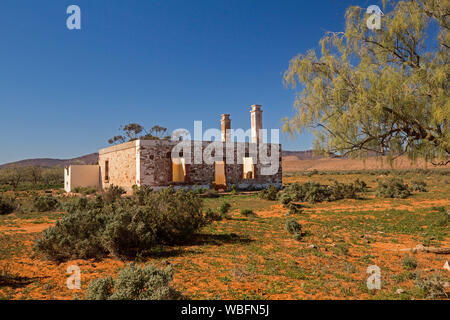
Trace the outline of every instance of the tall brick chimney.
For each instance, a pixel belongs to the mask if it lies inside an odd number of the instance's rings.
[[[230,114],[222,114],[221,123],[221,132],[222,142],[226,142],[230,140],[231,139],[230,135],[231,123]]]
[[[258,144],[263,142],[261,128],[262,130],[262,114],[261,105],[256,105],[256,104],[251,106],[252,110],[250,111],[251,115],[251,142],[254,143]]]

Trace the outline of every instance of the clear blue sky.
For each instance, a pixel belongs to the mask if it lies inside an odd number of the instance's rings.
[[[350,5],[368,6],[382,1],[340,0],[295,1],[231,0],[165,0],[161,1],[145,0],[1,0],[0,8],[0,163],[39,157],[70,158],[94,152],[107,145],[107,139],[117,134],[119,126],[131,122],[137,122],[147,127],[157,124],[171,129],[184,128],[192,130],[193,120],[203,120],[204,128],[219,127],[220,113],[231,113],[233,128],[246,128],[250,126],[249,105],[263,104],[263,125],[267,128],[280,128],[282,117],[293,115],[294,92],[282,86],[282,75],[292,57],[318,46],[318,41],[325,31],[343,31],[345,9]],[[66,8],[72,4],[80,5],[82,12],[82,31],[71,31],[66,28]],[[312,147],[312,136],[307,134],[294,139],[282,138],[283,148],[289,150],[304,150]]]

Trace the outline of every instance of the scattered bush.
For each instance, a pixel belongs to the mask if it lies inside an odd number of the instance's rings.
[[[120,271],[116,279],[109,277],[92,280],[89,284],[86,298],[90,300],[177,300],[182,298],[182,295],[170,286],[173,276],[172,268],[169,266],[163,270],[159,270],[152,265],[147,265],[143,268],[133,264],[129,264]]]
[[[210,208],[206,211],[205,215],[205,219],[208,221],[220,221],[224,218],[223,217],[220,213],[214,211]]]
[[[220,212],[223,218],[227,218],[227,215],[231,207],[231,204],[225,201],[224,201],[219,208],[219,212]]]
[[[234,184],[231,186],[231,194],[236,195],[238,192],[237,186]]]
[[[60,206],[62,210],[67,212],[68,213],[73,213],[79,210],[86,210],[88,206],[88,202],[89,202],[87,198],[75,198],[67,201],[63,202]]]
[[[178,243],[184,242],[190,238],[194,233],[208,223],[202,212],[202,201],[191,191],[179,190],[175,192],[173,188],[169,188],[160,191],[151,193],[144,206],[137,206],[133,204],[122,205],[112,209],[113,211],[108,214],[109,218],[102,238],[105,248],[112,254],[120,258],[125,257],[133,257],[139,254],[145,253],[156,245],[172,245]]]
[[[289,203],[293,201],[292,197],[286,192],[282,193],[281,193],[280,197],[280,201],[283,205],[287,206]]]
[[[296,220],[292,219],[288,219],[285,226],[286,230],[287,231],[291,234],[295,235],[296,234],[301,234],[302,228],[302,227]]]
[[[303,208],[302,205],[294,203],[290,203],[286,206],[290,209],[289,210],[288,214],[290,215],[301,214],[303,212]]]
[[[402,179],[396,178],[390,178],[383,181],[378,181],[378,184],[376,194],[377,197],[388,198],[401,198],[403,199],[409,197],[411,194],[409,190],[408,185],[404,183]]]
[[[102,233],[105,227],[107,218],[96,211],[89,211],[83,212],[79,212],[66,214],[62,219],[56,222],[55,226],[49,228],[43,231],[41,238],[36,241],[33,248],[38,254],[49,260],[61,262],[74,258],[86,259],[103,257],[108,253],[102,244]]]
[[[12,213],[16,208],[15,200],[10,198],[7,198],[0,196],[0,215],[4,215]]]
[[[427,192],[427,188],[426,190],[427,184],[422,180],[414,180],[416,181],[412,181],[412,183],[411,190],[417,192]]]
[[[279,198],[282,204],[286,206],[291,202],[307,202],[314,203],[326,201],[334,201],[342,199],[354,199],[358,198],[357,193],[365,191],[363,181],[359,181],[351,184],[345,184],[337,182],[330,186],[321,184],[316,182],[309,182],[302,184],[294,183],[287,186],[284,189],[281,193]]]
[[[84,195],[88,195],[95,194],[97,191],[98,190],[94,187],[77,187],[73,189],[75,193],[79,193]]]
[[[133,195],[139,205],[144,205],[146,201],[150,196],[153,191],[153,189],[149,186],[144,185],[139,187],[135,185],[134,187],[133,185]]]
[[[261,190],[258,194],[261,199],[273,201],[277,200],[279,189],[272,185],[268,187],[268,189]]]
[[[202,201],[191,191],[180,190],[175,192],[172,187],[158,192],[150,192],[140,205],[139,200],[133,198],[116,200],[113,204],[92,210],[97,201],[87,203],[83,200],[77,205],[54,226],[44,231],[42,237],[36,241],[34,248],[36,252],[51,260],[62,261],[74,258],[100,258],[109,253],[120,258],[129,258],[146,253],[157,245],[170,245],[185,241],[208,222],[202,212]]]
[[[364,193],[368,191],[368,189],[369,189],[365,181],[360,180],[357,178],[353,183],[353,185],[355,189],[356,192]]]
[[[407,256],[403,259],[402,263],[403,267],[407,270],[413,270],[417,268],[417,261],[415,257]]]
[[[354,183],[348,184],[340,183],[336,181],[335,180],[334,184],[329,187],[330,191],[330,195],[328,199],[325,200],[330,201],[334,201],[344,199],[356,199],[358,198],[357,194],[358,190]]]
[[[247,217],[256,216],[256,214],[250,209],[242,209],[240,212],[240,214]]]
[[[46,212],[53,211],[58,208],[59,204],[59,200],[51,196],[35,196],[33,200],[33,208],[39,212]]]
[[[113,185],[111,185],[103,194],[103,199],[106,204],[111,204],[115,202],[122,197],[122,195],[126,193],[126,191],[121,187]]]
[[[224,201],[220,207],[219,210],[221,214],[224,214],[228,213],[231,207],[231,204],[225,201]]]
[[[447,296],[444,284],[446,283],[439,273],[435,273],[425,278],[417,277],[415,283],[416,287],[418,287],[423,293],[425,298],[430,299],[435,299],[440,297]]]

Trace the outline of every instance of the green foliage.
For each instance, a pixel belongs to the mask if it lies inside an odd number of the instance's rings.
[[[411,189],[412,191],[421,192],[427,192],[427,188],[426,190],[427,184],[422,180],[415,180],[411,182],[413,183],[412,184]]]
[[[166,135],[167,129],[158,125],[153,126],[147,133],[144,127],[139,124],[135,123],[130,123],[119,128],[123,133],[123,135],[118,135],[108,140],[108,143],[113,144],[119,143],[123,143],[128,141],[143,140],[168,140],[171,136]]]
[[[101,195],[97,195],[95,199],[91,200],[87,198],[82,197],[78,197],[62,202],[61,205],[62,210],[63,210],[69,213],[74,213],[78,211],[83,211],[97,209],[102,209],[104,205],[103,198]]]
[[[286,231],[295,236],[296,235],[301,235],[302,231],[302,227],[296,220],[292,219],[288,219],[285,225]]]
[[[416,257],[410,256],[409,255],[405,257],[402,262],[403,267],[407,270],[412,270],[416,269],[418,265]]]
[[[122,195],[126,193],[126,191],[121,187],[113,185],[111,185],[103,194],[103,199],[106,204],[111,204],[115,202],[119,199],[120,199]]]
[[[210,208],[208,208],[205,214],[205,219],[208,221],[221,221],[223,219],[223,215],[215,211]]]
[[[222,215],[226,215],[229,211],[231,207],[231,204],[225,201],[221,204],[221,205],[219,209],[219,211]]]
[[[7,198],[2,196],[0,196],[0,215],[4,215],[12,213],[16,208],[15,200],[11,198]]]
[[[36,252],[51,260],[62,261],[74,258],[100,258],[109,253],[120,258],[132,258],[147,253],[157,245],[170,245],[187,241],[191,236],[208,222],[202,212],[202,201],[196,196],[194,192],[181,190],[175,192],[172,187],[158,192],[149,192],[144,199],[130,198],[117,199],[111,204],[101,207],[98,198],[94,201],[79,200],[71,205],[67,215],[54,226],[44,231],[42,236],[36,243],[34,248]]]
[[[256,216],[256,214],[252,211],[254,210],[248,209],[242,209],[240,212],[241,215],[248,217]]]
[[[404,183],[402,179],[396,178],[389,178],[385,180],[379,180],[378,185],[376,191],[376,196],[384,198],[401,198],[403,199],[409,197],[411,194],[409,190],[408,185]]]
[[[420,277],[420,276],[416,278],[415,285],[418,288],[423,292],[425,298],[430,299],[436,299],[440,297],[447,297],[446,291],[444,285],[445,282],[442,276],[438,273],[433,273],[435,274],[430,275],[425,278]]]
[[[231,187],[231,194],[235,195],[238,194],[238,190],[236,185],[234,183]]]
[[[290,194],[291,193],[295,190],[288,189],[290,190],[286,190],[286,188],[280,195],[280,202],[284,205],[286,206],[294,200],[292,198]]]
[[[144,205],[146,201],[150,198],[150,196],[153,191],[153,189],[149,186],[144,185],[139,187],[137,186],[133,186],[133,194],[136,199],[137,203],[140,205]]]
[[[172,268],[169,266],[163,270],[158,269],[152,265],[146,265],[143,269],[135,264],[127,264],[119,273],[116,279],[109,277],[92,280],[89,284],[86,298],[90,300],[177,300],[182,298],[182,295],[170,286],[173,276]]]
[[[42,236],[35,243],[33,249],[40,255],[49,260],[60,262],[78,258],[83,259],[100,258],[106,255],[107,252],[102,244],[102,233],[107,222],[107,217],[101,214],[97,211],[77,211],[79,212],[67,214],[53,226],[43,231]]]
[[[448,17],[448,1],[422,0],[387,2],[391,4],[383,10],[381,30],[370,30],[367,26],[368,15],[365,8],[353,6],[347,9],[344,32],[328,33],[320,40],[320,51],[313,49],[292,59],[284,76],[285,85],[300,88],[295,103],[296,113],[292,119],[285,119],[284,130],[293,134],[314,127],[316,136],[315,148],[326,153],[355,156],[366,156],[370,153],[380,155],[396,155],[406,153],[413,160],[419,157],[430,159],[438,158],[440,164],[446,163],[450,154],[450,86],[450,71],[448,64],[450,57],[450,43]]]
[[[121,205],[113,210],[103,235],[103,242],[108,251],[114,255],[120,257],[133,257],[140,253],[144,253],[156,245],[171,245],[187,241],[193,234],[207,223],[206,219],[202,213],[202,201],[192,191],[179,190],[175,192],[173,188],[169,188],[160,191],[151,193],[144,206],[136,206],[135,204]]]
[[[366,183],[358,178],[353,182],[353,186],[356,193],[357,192],[364,193],[368,191],[368,187]]]
[[[77,187],[73,189],[75,193],[79,193],[84,195],[88,195],[95,194],[97,191],[98,190],[94,187]]]
[[[55,188],[63,188],[64,184],[64,179],[63,168],[44,168],[33,166],[27,167],[8,167],[0,169],[0,186],[2,190],[7,191],[41,190]]]
[[[289,209],[289,210],[288,214],[291,215],[301,214],[303,212],[303,208],[301,204],[293,203],[292,202],[287,205],[287,206]]]
[[[279,189],[272,185],[268,187],[268,189],[261,190],[258,194],[261,199],[273,201],[277,200]]]
[[[286,206],[292,202],[307,202],[314,203],[326,201],[334,201],[342,199],[354,199],[358,198],[357,192],[365,192],[365,183],[358,180],[357,182],[349,184],[340,183],[336,181],[331,186],[323,185],[319,183],[310,181],[303,184],[295,183],[286,186],[281,193],[279,198],[282,204]]]
[[[36,211],[41,212],[46,212],[53,211],[57,209],[59,205],[59,200],[51,196],[35,196],[33,200],[33,206]]]

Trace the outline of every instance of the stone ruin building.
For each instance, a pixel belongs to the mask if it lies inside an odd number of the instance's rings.
[[[282,184],[282,168],[281,145],[264,143],[262,131],[262,111],[260,105],[253,105],[251,111],[251,137],[250,142],[235,142],[231,140],[231,120],[229,114],[223,114],[221,120],[221,141],[196,141],[144,140],[140,139],[104,148],[99,151],[98,165],[90,165],[72,166],[65,168],[65,190],[70,193],[77,187],[96,187],[103,190],[113,185],[122,187],[129,193],[134,186],[147,185],[157,189],[173,186],[177,188],[203,188],[230,189],[233,184],[239,189],[255,190],[266,188],[271,185],[281,188]]]

